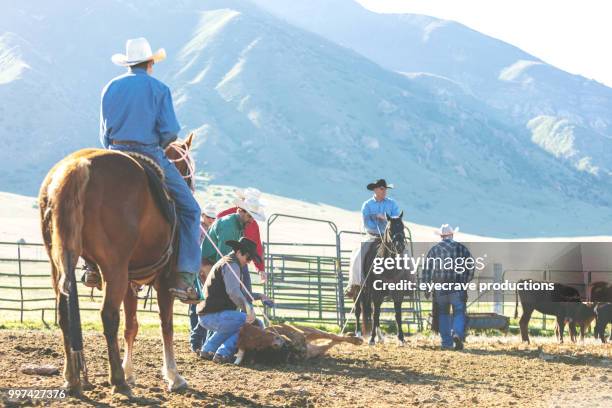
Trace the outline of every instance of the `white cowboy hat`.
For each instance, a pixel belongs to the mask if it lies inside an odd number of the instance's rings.
[[[245,200],[251,198],[255,200],[259,200],[261,195],[261,191],[255,188],[249,187],[243,190],[241,189],[236,189],[236,197],[234,201],[234,205],[238,206],[238,203],[242,203]]]
[[[262,222],[266,220],[265,214],[261,204],[257,198],[252,197],[248,197],[244,200],[236,202],[236,206],[248,212],[254,219],[258,221],[262,221]]]
[[[442,224],[440,228],[434,232],[436,234],[442,237],[452,235],[458,232],[459,231],[459,227],[454,228],[454,229],[448,224]]]
[[[121,66],[130,66],[147,61],[153,60],[156,63],[166,59],[166,52],[162,47],[153,54],[150,44],[145,38],[141,37],[142,38],[130,39],[126,40],[126,54],[115,54],[110,58],[114,64]]]
[[[214,204],[210,203],[203,208],[202,213],[208,217],[212,218],[216,218],[217,210],[216,212],[216,207]]]

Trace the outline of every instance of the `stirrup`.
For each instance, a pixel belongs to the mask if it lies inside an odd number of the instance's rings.
[[[94,266],[86,262],[83,267],[84,272],[81,278],[81,280],[85,286],[92,288],[96,288],[101,291],[102,285],[100,273],[95,266]]]
[[[186,289],[174,288],[170,288],[168,291],[182,302],[186,304],[198,304],[201,300],[199,299],[195,290],[193,287],[189,287]]]

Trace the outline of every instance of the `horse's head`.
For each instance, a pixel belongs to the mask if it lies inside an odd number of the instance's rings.
[[[166,148],[165,153],[167,157],[176,167],[192,191],[195,191],[195,163],[192,157],[191,152],[192,143],[194,136],[193,132],[184,140],[177,140],[173,142]]]
[[[385,245],[393,250],[397,254],[403,254],[405,247],[405,237],[403,219],[402,221],[403,214],[403,210],[398,217],[392,217],[387,214],[386,217],[388,222],[385,231],[384,237]]]

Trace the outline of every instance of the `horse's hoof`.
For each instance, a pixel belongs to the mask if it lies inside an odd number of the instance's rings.
[[[88,381],[83,381],[83,390],[87,391],[91,391],[91,390],[95,389],[95,385],[94,385]]]
[[[398,339],[397,341],[397,345],[401,347],[405,345],[405,340],[403,339]]]
[[[371,346],[374,346],[376,344],[375,340],[371,339],[368,344]]]
[[[168,390],[171,392],[175,392],[188,387],[188,384],[184,378],[179,375],[174,381],[168,384]]]
[[[83,390],[81,384],[77,383],[78,384],[71,384],[66,381],[63,385],[62,389],[63,388],[67,391],[68,395],[72,396],[77,397],[81,396]]]
[[[112,394],[118,394],[130,398],[132,397],[132,393],[131,389],[127,383],[123,383],[123,384],[114,385],[111,390]]]

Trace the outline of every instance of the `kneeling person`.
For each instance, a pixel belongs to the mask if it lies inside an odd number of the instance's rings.
[[[213,357],[213,361],[223,363],[232,361],[237,348],[238,334],[241,327],[246,323],[252,323],[255,319],[255,313],[252,306],[245,297],[241,289],[240,274],[241,268],[253,260],[261,261],[257,252],[256,244],[252,241],[243,237],[239,241],[231,240],[226,241],[226,244],[233,248],[232,252],[218,261],[212,268],[204,284],[204,301],[197,305],[197,312],[199,316],[199,324],[212,333],[205,342],[202,348],[202,353]]]

